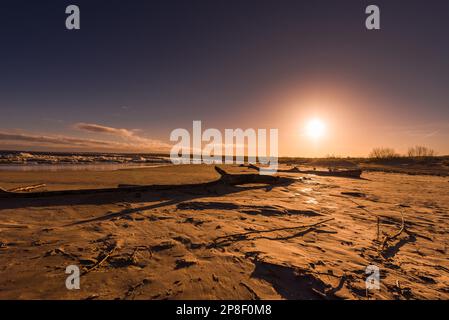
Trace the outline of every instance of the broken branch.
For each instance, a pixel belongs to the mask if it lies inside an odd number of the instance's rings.
[[[400,229],[394,234],[390,236],[388,235],[385,236],[382,242],[382,243],[381,247],[383,251],[387,245],[389,241],[391,241],[395,240],[398,236],[402,234],[402,233],[405,229],[405,221],[402,211],[401,214],[401,220],[402,220]]]
[[[14,188],[6,191],[10,192],[26,192],[37,189],[42,188],[46,186],[46,184],[35,184],[37,185],[33,185],[27,186]]]
[[[114,252],[116,250],[117,246],[115,243],[110,250],[106,253],[102,259],[101,259],[90,268],[86,269],[83,273],[83,275],[84,275],[93,270],[97,268],[103,264]]]

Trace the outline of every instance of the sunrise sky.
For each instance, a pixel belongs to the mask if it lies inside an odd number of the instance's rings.
[[[158,152],[170,149],[169,133],[176,128],[192,129],[192,120],[201,120],[205,128],[278,128],[280,156],[366,156],[373,147],[388,146],[402,153],[410,146],[421,144],[434,148],[440,154],[449,154],[449,1],[443,0],[401,2],[397,1],[263,1],[259,0],[167,1],[17,1],[0,3],[0,150],[49,150]],[[81,31],[65,30],[65,6],[76,3],[81,9]],[[365,9],[368,4],[377,4],[381,10],[381,31],[368,31],[365,27]]]

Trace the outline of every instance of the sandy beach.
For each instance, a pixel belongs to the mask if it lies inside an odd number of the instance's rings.
[[[111,171],[23,172],[0,172],[0,187],[7,189],[44,182],[47,190],[58,190],[115,187],[119,184],[141,185],[156,184],[199,184],[198,188],[163,190],[159,191],[50,197],[38,199],[0,199],[0,299],[449,299],[448,223],[449,210],[448,177],[375,172],[364,172],[361,179],[326,177],[296,173],[281,173],[277,175],[290,179],[288,184],[270,185],[260,184],[200,186],[219,177],[213,166],[201,165],[183,165]],[[78,265],[82,271],[80,290],[66,290],[67,265]],[[371,264],[380,269],[380,290],[365,290],[366,268]],[[237,166],[220,166],[230,173],[251,174],[254,170]]]
[[[397,317],[408,318],[404,311],[416,314],[410,301],[419,309],[435,313],[434,300],[447,304],[449,297],[449,54],[449,0],[385,1],[271,1],[114,1],[2,1],[0,7],[1,34],[0,139],[0,301],[16,316],[23,310],[38,315],[41,304],[44,317],[66,314],[105,318],[108,311],[122,318],[138,313],[167,317],[212,319],[305,318],[308,306],[315,315],[328,310],[334,315],[361,317],[372,311],[395,317],[386,307],[402,306]],[[83,306],[98,306],[98,316]],[[59,313],[53,303],[64,308]]]

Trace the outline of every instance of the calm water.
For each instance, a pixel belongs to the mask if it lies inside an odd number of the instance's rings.
[[[107,164],[62,164],[48,165],[42,164],[10,165],[0,165],[0,171],[68,171],[110,171],[123,169],[140,168],[147,168],[164,166],[171,165],[166,163],[162,164],[141,164],[131,163],[125,164],[109,163]]]

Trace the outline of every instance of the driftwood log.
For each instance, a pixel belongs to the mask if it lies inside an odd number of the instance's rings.
[[[226,172],[222,169],[216,166],[215,169],[221,176],[218,181],[220,181],[230,185],[253,184],[276,184],[286,179],[276,176],[256,174],[230,174]]]
[[[52,191],[34,192],[12,192],[4,190],[0,188],[0,199],[11,198],[35,198],[56,196],[83,195],[110,193],[122,193],[127,192],[131,193],[138,192],[171,190],[184,190],[188,191],[194,188],[207,188],[219,185],[228,185],[232,186],[236,185],[253,184],[262,184],[273,185],[292,182],[294,181],[291,179],[282,177],[256,174],[231,174],[216,166],[215,165],[215,170],[220,174],[220,178],[211,182],[195,184],[173,185],[142,185],[138,186],[132,185],[121,185],[116,188],[88,189]]]
[[[37,189],[46,187],[46,184],[37,184],[33,185],[21,187],[10,189],[9,188],[8,192],[26,192]]]
[[[294,167],[290,169],[277,169],[276,171],[280,173],[294,173],[311,174],[319,176],[330,176],[341,177],[356,178],[360,178],[362,171],[361,169],[334,170],[325,171],[313,170],[301,170],[297,167]],[[253,164],[249,164],[248,167],[249,168],[260,171],[262,169]]]
[[[297,173],[301,172],[299,168],[298,167],[294,167],[290,169],[277,169],[276,172],[285,173]],[[253,164],[249,164],[247,167],[255,170],[259,171],[262,169]]]

